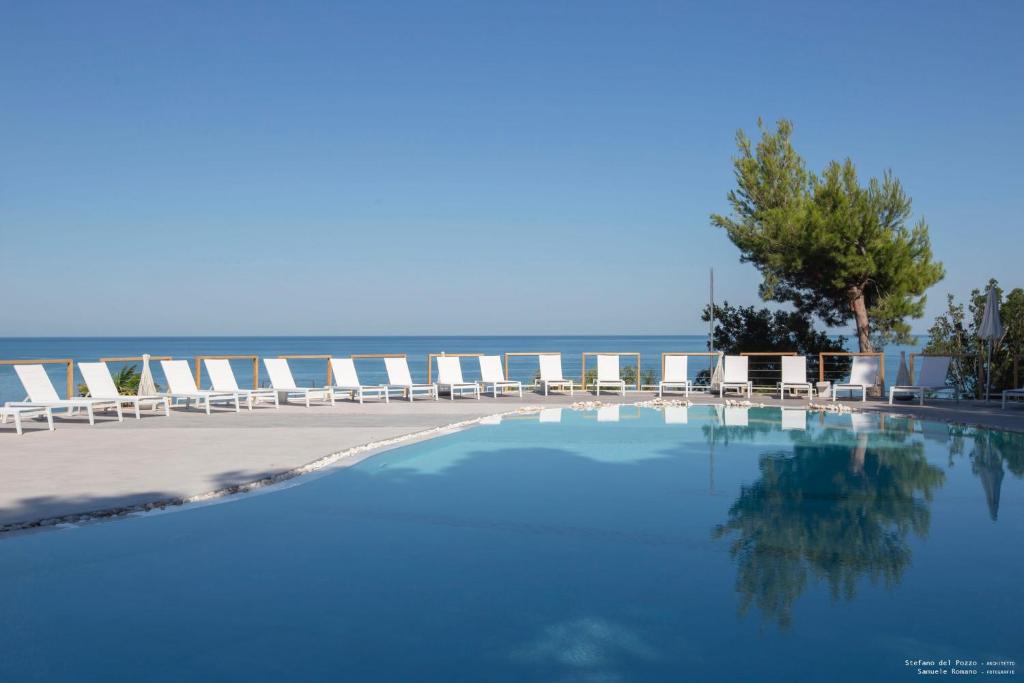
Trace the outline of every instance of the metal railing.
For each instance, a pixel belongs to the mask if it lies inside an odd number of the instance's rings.
[[[332,383],[332,370],[330,362],[331,354],[283,354],[276,357],[280,359],[297,360],[324,360],[326,365],[326,382],[324,386],[330,386]]]
[[[754,390],[761,390],[776,391],[777,384],[781,379],[781,357],[786,356],[797,356],[795,351],[770,351],[768,352],[741,352],[741,356],[748,357],[748,378],[753,384]]]
[[[30,359],[0,360],[0,365],[7,365],[11,366],[18,365],[36,365],[61,364],[65,365],[66,371],[66,398],[70,399],[74,397],[74,359],[66,358],[59,359]]]

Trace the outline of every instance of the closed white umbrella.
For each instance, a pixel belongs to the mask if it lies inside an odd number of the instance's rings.
[[[912,384],[906,360],[906,352],[901,350],[901,356],[896,379],[896,386],[909,386]]]
[[[150,354],[145,354],[142,356],[143,362],[138,391],[138,396],[154,396],[157,392],[150,365]]]
[[[1004,334],[999,312],[999,305],[994,287],[991,287],[988,291],[981,325],[979,329],[979,338],[988,341],[988,369],[986,381],[986,402],[989,399],[991,384],[993,342]]]

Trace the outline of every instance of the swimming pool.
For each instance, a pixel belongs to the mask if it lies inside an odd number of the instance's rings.
[[[661,410],[627,406],[596,411],[544,410],[404,447],[286,488],[224,503],[0,540],[0,680],[221,680],[452,681],[912,680],[917,661],[1021,659],[1020,607],[1024,602],[1024,440],[1021,435],[890,417],[704,406]]]

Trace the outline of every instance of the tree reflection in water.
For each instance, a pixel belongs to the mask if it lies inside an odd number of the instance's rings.
[[[930,521],[929,500],[944,481],[944,471],[926,461],[923,443],[901,443],[901,435],[857,433],[852,439],[848,430],[826,429],[816,433],[802,432],[795,436],[792,451],[761,454],[759,461],[759,480],[743,488],[730,510],[728,522],[713,529],[714,538],[731,538],[730,552],[738,567],[736,586],[741,596],[740,612],[743,616],[755,605],[764,619],[774,620],[782,629],[791,626],[793,605],[812,579],[827,582],[834,599],[855,597],[857,582],[863,577],[890,587],[898,583],[911,558],[907,535],[927,536]],[[710,430],[714,442],[723,428]]]

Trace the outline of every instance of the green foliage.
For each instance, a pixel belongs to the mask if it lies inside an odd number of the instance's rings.
[[[737,133],[739,156],[734,159],[737,188],[727,194],[732,216],[711,215],[712,224],[727,231],[729,238],[741,250],[741,261],[753,263],[764,277],[759,291],[763,299],[791,303],[805,316],[815,315],[831,327],[855,323],[861,351],[873,351],[875,343],[910,341],[910,328],[905,319],[923,316],[925,290],[944,276],[942,264],[933,261],[927,225],[922,219],[910,229],[911,201],[890,171],[880,180],[871,178],[866,187],[860,184],[852,160],[830,162],[820,176],[810,173],[791,143],[792,123],[781,119],[775,133],[768,132],[758,120],[761,137],[755,148],[742,130]]]
[[[986,291],[991,287],[995,287],[1004,329],[1003,338],[993,341],[992,375],[992,391],[998,391],[1015,386],[1013,374],[1014,358],[1024,354],[1024,290],[1016,287],[1005,296],[997,281],[992,279],[983,290],[973,289],[967,306],[957,302],[952,295],[948,296],[947,311],[937,317],[929,330],[930,341],[923,351],[930,353],[943,353],[955,358],[950,371],[957,386],[970,396],[982,397],[984,392],[984,367],[988,351],[988,343],[977,336],[983,317]]]

